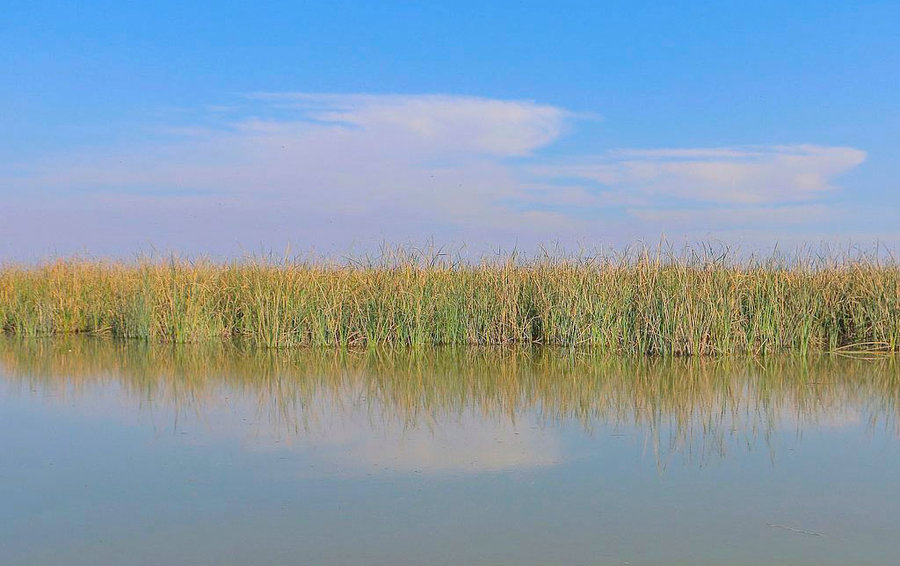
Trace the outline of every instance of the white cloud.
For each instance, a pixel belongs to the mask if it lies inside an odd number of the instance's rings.
[[[363,132],[413,140],[416,151],[463,152],[501,156],[524,156],[553,141],[562,133],[564,122],[571,115],[560,108],[528,102],[441,95],[402,96],[394,95],[379,96],[365,95],[320,95],[283,93],[279,94],[256,94],[255,98],[279,102],[306,111],[310,117],[328,123],[355,125]]]
[[[855,148],[806,145],[775,145],[765,147],[634,150],[617,150],[604,155],[567,164],[551,164],[536,168],[535,172],[544,176],[566,177],[593,181],[605,186],[609,191],[634,196],[668,197],[700,202],[754,204],[803,201],[813,199],[834,188],[833,179],[865,161],[866,153]]]
[[[306,104],[292,120],[249,118],[229,123],[218,129],[182,129],[179,140],[133,148],[111,148],[43,163],[37,174],[19,185],[83,193],[110,192],[119,196],[157,190],[168,199],[172,190],[214,194],[225,197],[246,196],[276,198],[312,209],[341,213],[350,211],[369,212],[383,207],[404,208],[442,205],[447,214],[464,214],[514,192],[514,182],[502,158],[527,155],[559,137],[568,115],[563,110],[533,103],[447,96],[398,97],[292,95],[281,99],[300,100]]]
[[[88,149],[17,166],[18,175],[0,178],[0,188],[12,219],[0,227],[0,247],[65,251],[76,245],[105,254],[115,242],[114,253],[150,245],[216,253],[234,253],[236,241],[246,249],[295,247],[345,249],[354,242],[445,240],[501,244],[535,242],[658,237],[660,232],[704,221],[702,208],[711,204],[735,208],[777,207],[791,203],[815,205],[822,194],[836,190],[835,178],[864,161],[865,153],[854,148],[810,145],[616,150],[589,157],[541,157],[541,151],[562,136],[578,116],[562,108],[530,102],[447,95],[342,95],[291,93],[259,93],[249,97],[255,116],[245,109],[239,119],[233,107],[216,107],[202,119],[167,125],[164,138],[137,145]],[[31,229],[35,216],[53,220],[48,229],[36,234]],[[791,214],[774,214],[790,224]]]
[[[745,206],[711,207],[698,209],[662,208],[639,208],[629,209],[629,215],[647,222],[658,222],[687,229],[694,229],[698,226],[704,226],[708,229],[719,229],[738,226],[757,226],[770,227],[774,226],[820,224],[834,218],[829,207],[821,204],[798,204],[782,206]]]

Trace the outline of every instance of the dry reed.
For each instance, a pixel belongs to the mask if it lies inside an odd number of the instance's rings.
[[[4,333],[31,336],[86,333],[176,343],[234,339],[267,347],[380,345],[395,346],[535,344],[593,348],[601,351],[644,355],[700,355],[822,351],[857,345],[868,350],[900,350],[900,266],[870,257],[843,259],[815,256],[736,261],[723,254],[672,253],[645,249],[630,254],[570,257],[545,255],[529,259],[513,255],[500,259],[464,263],[442,255],[401,252],[364,262],[277,261],[254,259],[228,263],[178,259],[119,262],[65,259],[30,266],[12,265],[0,266],[0,328]]]

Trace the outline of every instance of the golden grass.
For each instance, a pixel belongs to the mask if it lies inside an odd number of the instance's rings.
[[[400,253],[376,261],[342,263],[252,260],[226,263],[181,260],[118,262],[69,259],[28,266],[0,266],[0,328],[6,333],[27,336],[86,333],[175,343],[235,339],[269,347],[379,345],[398,346],[535,344],[590,347],[601,351],[645,355],[710,355],[736,353],[809,352],[835,349],[897,351],[900,347],[900,266],[863,258],[838,261],[826,258],[749,260],[741,262],[689,252],[676,255],[643,250],[637,253],[592,257],[507,258],[476,263],[455,262],[444,257]]]

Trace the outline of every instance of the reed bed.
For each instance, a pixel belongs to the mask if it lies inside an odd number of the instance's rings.
[[[828,256],[734,260],[726,254],[643,250],[637,252],[573,257],[546,254],[530,259],[515,255],[472,262],[435,254],[396,252],[363,262],[286,261],[251,259],[227,263],[173,258],[124,262],[65,259],[34,265],[0,266],[0,328],[3,333],[30,336],[86,333],[173,343],[236,340],[271,348],[303,346],[555,345],[635,355],[714,355],[738,353],[766,354],[782,351],[864,350],[897,351],[900,347],[900,265],[868,256],[838,259]]]

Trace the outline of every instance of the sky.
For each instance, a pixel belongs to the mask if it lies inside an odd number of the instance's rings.
[[[120,257],[161,252],[230,257],[259,253],[353,254],[390,244],[490,250],[619,247],[637,242],[722,242],[746,251],[822,244],[898,247],[900,201],[900,2],[481,2],[375,3],[353,2],[0,2],[0,260],[18,261],[74,254]]]

